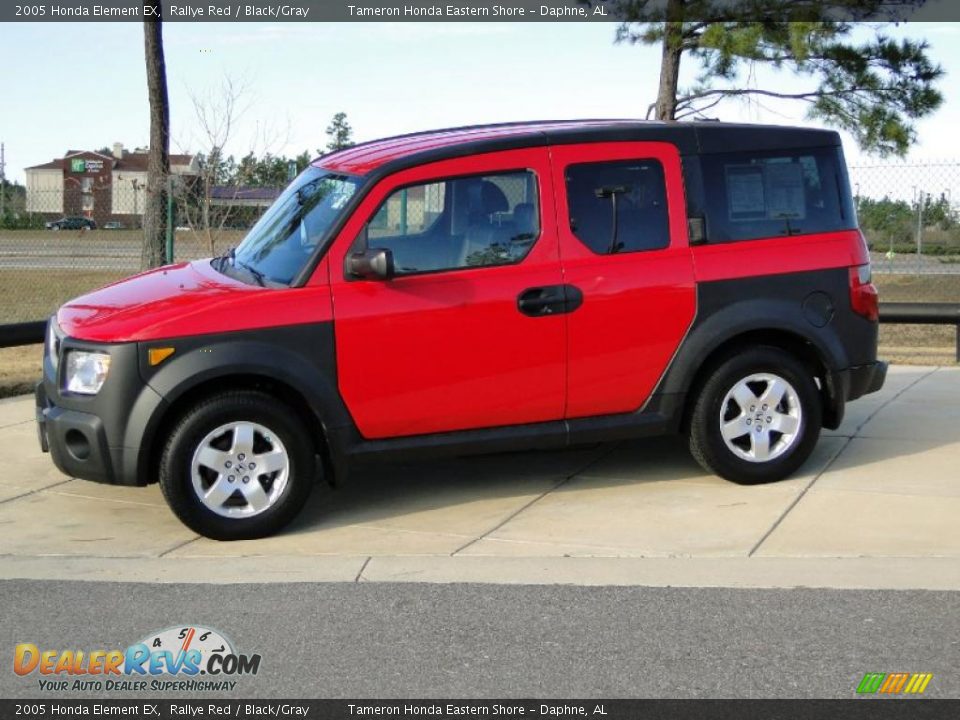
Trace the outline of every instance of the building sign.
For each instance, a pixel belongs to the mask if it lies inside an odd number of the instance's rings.
[[[70,162],[70,168],[72,173],[82,173],[86,172],[93,173],[100,173],[103,169],[103,161],[101,160],[91,159],[87,160],[79,158],[73,158]]]

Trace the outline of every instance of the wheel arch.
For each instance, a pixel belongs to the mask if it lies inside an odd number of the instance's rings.
[[[844,402],[839,370],[847,366],[846,351],[835,330],[828,325],[822,328],[813,327],[793,304],[762,300],[737,303],[713,315],[701,324],[695,323],[676,358],[664,378],[660,392],[684,397],[681,430],[687,431],[693,405],[700,389],[715,368],[726,359],[747,347],[772,346],[790,353],[806,365],[817,379],[823,404],[823,425],[831,430],[839,426],[844,414]]]
[[[328,479],[333,480],[340,464],[335,460],[341,456],[331,444],[338,435],[333,431],[350,420],[334,385],[336,377],[328,378],[303,356],[288,350],[256,343],[235,343],[194,349],[182,355],[148,380],[149,386],[164,400],[138,421],[131,422],[127,431],[126,448],[140,447],[135,461],[136,475],[149,483],[156,482],[158,462],[164,440],[172,427],[188,409],[208,397],[230,390],[246,389],[266,392],[291,407],[308,427]],[[229,357],[246,359],[234,363],[222,364],[229,349]]]

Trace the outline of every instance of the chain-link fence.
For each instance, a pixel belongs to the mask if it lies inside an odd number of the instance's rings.
[[[116,186],[28,188],[22,197],[7,197],[7,211],[0,219],[0,324],[42,320],[67,300],[141,270],[142,233],[145,187],[132,184]],[[174,227],[172,243],[175,261],[214,256],[239,243],[250,226],[277,195],[274,189],[241,189],[213,187],[206,200],[186,197],[174,190],[170,211]]]
[[[21,195],[7,195],[5,211],[0,217],[0,324],[44,319],[62,303],[92,289],[140,270],[143,214],[146,190],[141,182],[105,184],[64,181],[63,173],[51,173],[49,179],[36,175]],[[960,160],[919,162],[875,162],[851,166],[850,175],[861,224],[871,249],[876,281],[885,302],[960,302]],[[174,260],[187,260],[216,255],[239,243],[247,230],[280,192],[274,188],[199,187],[182,183],[174,188],[172,208]],[[424,196],[422,203],[424,216],[437,205],[437,198]]]
[[[860,223],[871,249],[875,273],[898,275],[960,275],[960,161],[939,160],[920,162],[880,162],[851,166],[850,177],[856,199]]]

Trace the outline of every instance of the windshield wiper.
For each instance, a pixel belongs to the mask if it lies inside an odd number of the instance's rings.
[[[265,277],[263,273],[250,265],[236,260],[234,257],[234,265],[239,266],[251,274],[260,286],[266,287]]]

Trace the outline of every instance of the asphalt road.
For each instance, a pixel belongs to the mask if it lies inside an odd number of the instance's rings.
[[[7,581],[0,583],[4,652],[11,654],[15,643],[32,641],[42,648],[105,649],[132,644],[152,631],[183,624],[204,624],[222,631],[242,653],[263,655],[260,674],[240,679],[232,697],[444,697],[448,698],[545,697],[748,697],[849,698],[865,672],[933,672],[926,697],[960,697],[960,593],[909,591],[763,590],[404,584],[160,585],[72,582]],[[0,678],[0,697],[38,697],[37,674],[22,679],[11,673],[8,654]]]

